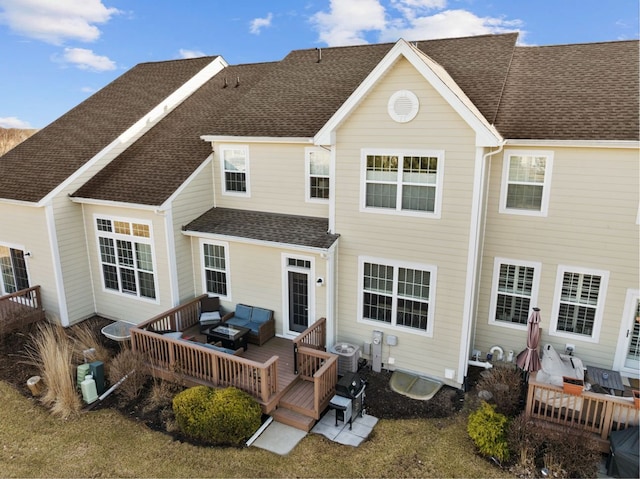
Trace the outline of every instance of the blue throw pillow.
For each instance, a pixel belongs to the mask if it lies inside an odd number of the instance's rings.
[[[242,304],[238,304],[236,307],[235,311],[234,316],[240,319],[251,320],[252,308],[248,306]]]
[[[261,324],[269,320],[271,316],[271,312],[272,311],[261,308],[255,308],[254,306],[251,321],[257,323]]]

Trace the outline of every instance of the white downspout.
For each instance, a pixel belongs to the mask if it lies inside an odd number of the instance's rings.
[[[457,382],[463,384],[467,369],[472,340],[475,340],[475,330],[476,318],[471,316],[476,309],[477,288],[482,262],[480,249],[481,235],[481,225],[484,200],[486,168],[488,158],[501,152],[506,142],[502,141],[497,150],[488,152],[481,157],[480,165],[476,165],[474,176],[474,192],[472,206],[467,266],[466,291],[463,318],[462,333]],[[473,335],[471,332],[473,326]]]

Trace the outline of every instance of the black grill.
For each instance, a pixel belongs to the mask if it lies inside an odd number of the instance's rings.
[[[347,373],[336,383],[336,394],[329,403],[330,408],[335,410],[336,417],[335,424],[338,425],[338,421],[348,422],[350,430],[355,416],[364,414],[364,403],[366,383],[357,373]]]

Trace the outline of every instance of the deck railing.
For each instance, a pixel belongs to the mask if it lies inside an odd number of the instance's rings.
[[[603,440],[608,440],[609,434],[613,431],[620,430],[633,425],[638,425],[640,421],[640,410],[636,409],[631,398],[626,398],[584,391],[579,396],[565,393],[562,387],[536,381],[536,374],[532,373],[529,378],[527,399],[525,412],[528,417],[542,420],[559,425],[580,429],[597,434]]]
[[[245,391],[255,397],[264,405],[268,404],[277,393],[278,376],[277,371],[278,356],[274,356],[264,363],[255,362],[239,356],[228,354],[203,347],[200,343],[181,339],[175,339],[158,333],[158,331],[183,331],[198,322],[200,296],[131,329],[131,341],[132,349],[143,353],[148,360],[155,374],[169,380],[179,380],[187,384],[202,384],[214,386],[234,386]]]
[[[38,285],[9,294],[0,297],[0,332],[6,333],[14,329],[17,329],[32,323],[45,319],[45,313],[42,304],[40,286]]]
[[[298,368],[299,363],[298,358],[298,352],[301,347],[323,351],[326,351],[326,318],[322,317],[297,336],[293,341],[294,369],[295,375],[300,372]]]
[[[333,354],[306,347],[299,347],[296,354],[297,368],[301,379],[314,382],[314,418],[319,419],[321,414],[326,408],[335,393],[335,386],[338,379],[337,356]]]

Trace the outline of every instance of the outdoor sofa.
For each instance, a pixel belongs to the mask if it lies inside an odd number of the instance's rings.
[[[235,311],[226,314],[222,318],[222,322],[231,325],[249,328],[250,331],[247,337],[247,342],[261,346],[275,335],[275,321],[273,311],[263,308],[251,306],[243,304],[237,304]]]

